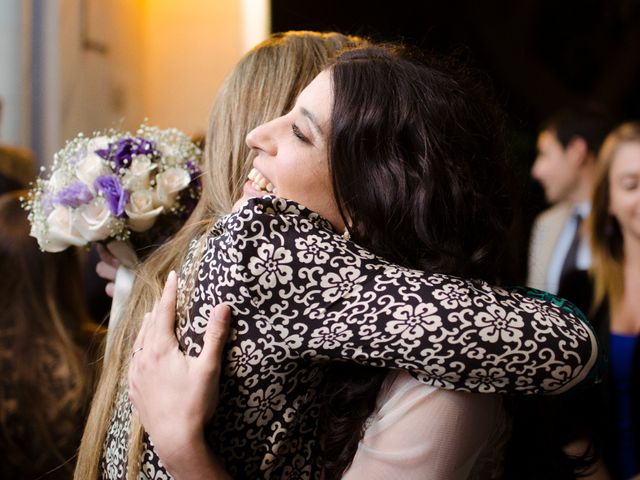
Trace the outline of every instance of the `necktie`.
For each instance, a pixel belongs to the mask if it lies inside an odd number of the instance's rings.
[[[562,266],[560,277],[560,285],[562,285],[563,281],[568,274],[576,270],[577,270],[577,258],[581,237],[580,227],[581,227],[582,218],[579,213],[574,213],[573,218],[575,226],[575,230],[573,238],[566,256]]]

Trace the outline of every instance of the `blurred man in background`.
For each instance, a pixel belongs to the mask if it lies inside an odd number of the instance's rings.
[[[590,211],[591,192],[595,175],[597,154],[603,139],[614,125],[609,117],[596,109],[565,110],[548,119],[541,128],[537,143],[537,156],[532,168],[532,175],[543,187],[546,199],[551,206],[537,217],[533,226],[529,252],[528,285],[568,298],[585,312],[589,309],[591,298],[591,290],[586,272],[591,264],[589,245],[583,224]]]

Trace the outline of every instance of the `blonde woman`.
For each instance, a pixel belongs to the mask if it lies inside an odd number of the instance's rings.
[[[569,305],[556,306],[539,293],[509,291],[444,275],[432,275],[389,264],[349,241],[338,214],[319,208],[333,226],[305,207],[281,198],[273,198],[247,204],[240,212],[222,220],[211,230],[225,235],[206,236],[211,222],[204,222],[178,238],[191,241],[190,248],[174,251],[172,243],[160,249],[145,266],[145,270],[160,258],[169,270],[182,266],[177,305],[179,346],[190,358],[202,352],[204,328],[211,315],[211,304],[227,300],[243,319],[232,330],[232,339],[238,343],[230,349],[220,404],[207,438],[221,454],[231,473],[238,478],[297,476],[314,479],[320,474],[318,450],[318,387],[323,379],[322,361],[332,358],[353,359],[372,365],[404,368],[414,372],[427,384],[478,392],[524,392],[563,391],[585,378],[597,358],[593,335],[572,313]],[[131,305],[117,331],[113,355],[101,384],[83,441],[76,478],[116,478],[167,475],[149,438],[143,434],[128,402],[126,379],[132,353],[145,354],[145,343],[133,343],[142,318],[159,296],[164,277],[158,274],[150,286],[137,282]],[[275,294],[261,291],[246,305],[246,294],[258,287],[253,280],[266,287],[291,280],[290,295],[314,291],[315,279],[294,276],[290,266],[279,266],[276,240],[282,235],[300,250],[301,263],[318,263],[314,276],[336,262],[356,262],[323,278],[330,284],[322,288],[320,303],[276,326],[263,312],[252,312]],[[398,305],[397,319],[384,326],[390,312],[386,307],[377,312],[355,312],[351,322],[322,325],[315,333],[306,322],[336,315],[335,307],[357,307],[348,300],[351,291],[384,302],[387,297],[370,282],[356,281],[357,266],[366,264],[390,277],[382,289],[403,292],[415,290],[419,306]],[[210,241],[230,242],[231,252],[246,245],[247,235],[261,244],[255,263],[228,265],[214,274],[199,269],[216,268],[216,259],[211,257]],[[283,168],[294,189],[306,184],[304,191],[328,208],[336,208],[332,196],[311,180],[315,168],[291,168]],[[275,58],[262,79],[276,95],[282,83],[281,63]],[[383,343],[391,343],[376,353],[376,339],[366,337],[370,327],[357,328],[361,321],[371,322],[386,331]],[[264,176],[255,171],[243,188],[261,195],[272,189]],[[233,289],[218,299],[201,281],[219,275],[215,284]],[[484,253],[477,253],[477,265],[461,271],[471,275],[484,266]],[[427,335],[442,320],[447,339]],[[309,136],[293,128],[288,135],[307,145]],[[466,328],[468,316],[486,323],[484,328]],[[211,208],[212,198],[205,193],[197,212]],[[329,234],[331,245],[319,250],[314,246]],[[485,225],[489,232],[501,228],[501,220]],[[245,287],[231,279],[247,275]],[[352,337],[358,346],[339,346]],[[294,193],[283,189],[275,192],[292,198]],[[248,54],[258,56],[268,42]],[[270,218],[286,230],[273,230]],[[251,230],[254,214],[262,219]],[[277,319],[281,307],[269,310]],[[428,313],[442,308],[442,317]],[[336,239],[327,231],[340,230]],[[266,329],[262,339],[256,330]],[[326,176],[319,186],[327,188]],[[242,338],[250,329],[252,338]],[[150,278],[142,269],[141,278]],[[407,313],[417,307],[416,314]]]
[[[240,198],[254,155],[244,141],[247,133],[253,128],[289,110],[298,94],[313,78],[333,55],[343,48],[363,43],[363,39],[331,32],[327,33],[299,31],[274,34],[243,57],[226,79],[214,102],[210,116],[205,149],[206,167],[204,171],[202,197],[187,223],[172,240],[147,259],[137,273],[138,280],[131,293],[134,302],[129,303],[130,310],[116,332],[110,332],[114,351],[131,351],[131,345],[140,326],[142,317],[159,297],[165,281],[170,271],[179,269],[191,242],[208,231],[220,216],[229,212],[235,200]],[[84,480],[100,477],[99,466],[116,394],[121,384],[122,375],[128,365],[129,355],[118,355],[107,364],[92,405],[92,409],[82,442],[75,478]],[[104,263],[100,267],[105,278],[114,279],[115,271]],[[139,451],[141,445],[132,443]]]
[[[638,407],[640,400],[640,275],[640,121],[619,125],[606,139],[599,155],[597,179],[593,196],[593,205],[589,223],[593,260],[592,272],[594,281],[594,323],[602,344],[609,350],[609,373],[606,384],[600,389],[599,407],[605,411],[590,411],[593,421],[604,416],[602,438],[605,465],[613,478],[629,478],[640,473],[640,418]]]

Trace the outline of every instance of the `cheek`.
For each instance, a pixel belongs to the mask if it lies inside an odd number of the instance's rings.
[[[543,178],[551,185],[560,185],[566,183],[566,178],[570,176],[567,168],[560,164],[557,158],[547,157],[541,164],[539,169],[540,175]]]
[[[639,196],[635,193],[616,191],[612,191],[610,198],[609,213],[617,218],[622,223],[624,223],[625,219],[633,215],[640,205]]]
[[[326,173],[316,169],[313,171],[308,173],[302,182],[300,182],[299,189],[300,193],[306,197],[313,200],[314,204],[321,205],[330,203],[333,199],[333,197],[330,179]]]
[[[608,208],[608,212],[610,215],[619,219],[620,215],[620,212],[619,203],[612,194],[609,204]]]
[[[298,183],[296,189],[296,195],[302,204],[315,211],[331,222],[338,230],[344,228],[336,203],[330,178],[327,172],[320,169],[317,169],[302,178],[298,178]]]
[[[620,208],[621,201],[622,201],[620,192],[615,188],[610,187],[609,200],[609,205],[608,210],[610,214],[615,215],[619,212]]]
[[[330,193],[331,180],[329,175],[327,162],[322,156],[316,155],[299,155],[295,164],[289,164],[289,168],[281,173],[287,178],[287,183],[290,189],[307,198],[312,198],[318,200],[327,197]]]
[[[302,204],[303,205],[313,209],[317,208],[324,197],[323,178],[314,171],[308,168],[301,168],[298,166],[295,168],[288,168],[284,169],[275,177],[277,190],[279,195]]]

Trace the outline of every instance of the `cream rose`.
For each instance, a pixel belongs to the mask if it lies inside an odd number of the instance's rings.
[[[89,242],[99,240],[103,240],[109,237],[113,229],[116,219],[111,214],[106,201],[103,197],[96,197],[92,202],[79,209],[78,216],[76,223],[78,230],[84,239]]]
[[[56,170],[50,177],[47,184],[47,189],[53,193],[57,193],[66,186],[68,182],[67,179],[67,175],[61,170]]]
[[[156,204],[161,205],[167,208],[171,208],[175,202],[179,192],[188,186],[191,180],[189,173],[184,169],[177,167],[172,167],[157,175],[156,178]]]
[[[86,244],[86,240],[81,235],[75,226],[73,220],[72,209],[58,204],[48,216],[46,221],[47,227],[45,230],[37,232],[32,231],[32,235],[36,237],[40,246],[43,251],[52,252],[60,252],[72,245],[78,246],[82,246]]]
[[[129,226],[132,231],[139,232],[145,231],[152,227],[155,222],[158,215],[164,210],[163,206],[154,207],[154,195],[152,191],[148,190],[139,190],[131,193],[128,204],[125,208],[125,212],[129,218]]]
[[[99,176],[108,174],[110,169],[105,165],[104,160],[93,151],[90,151],[87,155],[77,162],[75,173],[79,180],[86,184],[93,194],[95,194],[94,182]]]
[[[150,185],[150,172],[158,166],[145,156],[138,156],[133,159],[123,178],[123,185],[130,191],[147,190]]]
[[[113,141],[110,137],[103,136],[99,136],[91,139],[88,143],[87,147],[89,151],[94,152],[97,150],[106,150]]]

